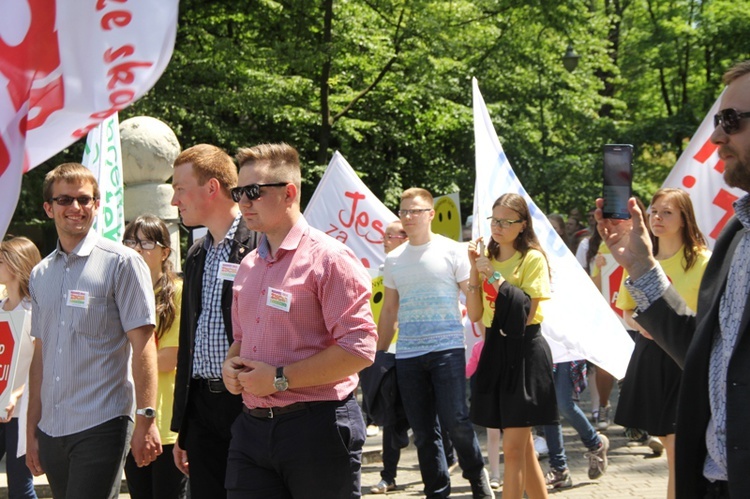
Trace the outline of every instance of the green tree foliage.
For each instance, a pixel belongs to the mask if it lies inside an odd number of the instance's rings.
[[[237,147],[283,140],[299,148],[304,167],[303,203],[311,195],[334,150],[340,150],[376,194],[394,209],[401,189],[420,185],[440,194],[461,190],[463,213],[470,213],[474,183],[474,161],[471,78],[476,77],[507,155],[525,187],[544,210],[566,212],[573,207],[586,209],[600,192],[601,147],[606,143],[633,143],[636,150],[636,191],[646,198],[660,184],[721,90],[721,75],[733,62],[750,57],[746,40],[750,38],[750,3],[727,0],[394,0],[182,0],[174,55],[163,77],[145,97],[121,113],[120,119],[147,114],[170,124],[184,147],[207,141],[233,153]],[[17,219],[44,218],[37,195],[43,175],[52,165],[69,160],[80,161],[82,145],[76,144],[26,176]],[[581,57],[577,69],[569,74],[560,59],[569,43]]]

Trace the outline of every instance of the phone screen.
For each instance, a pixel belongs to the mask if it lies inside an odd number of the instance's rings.
[[[632,165],[633,145],[626,145],[609,144],[604,146],[603,193],[604,204],[603,213],[604,218],[629,219],[630,215],[627,208],[627,203],[632,194]]]

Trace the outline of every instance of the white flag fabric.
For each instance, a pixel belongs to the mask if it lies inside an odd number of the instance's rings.
[[[617,317],[591,280],[523,187],[513,171],[500,143],[480,92],[477,81],[473,79],[474,124],[476,148],[476,178],[473,217],[473,237],[483,236],[486,242],[491,237],[490,226],[487,218],[491,216],[492,203],[501,195],[510,192],[522,195],[528,203],[536,234],[548,258],[552,274],[552,298],[542,303],[545,317],[543,332],[557,347],[553,355],[556,361],[568,360],[572,358],[587,359],[600,366],[618,379],[624,377],[634,344]]]
[[[724,163],[718,156],[718,146],[710,142],[710,137],[714,129],[713,120],[714,115],[719,112],[722,93],[714,104],[661,187],[681,188],[690,195],[699,227],[707,239],[708,245],[712,248],[720,232],[734,213],[732,202],[746,194],[741,189],[729,187],[723,180]]]
[[[396,215],[387,208],[369,189],[356,174],[344,157],[336,151],[305,210],[304,215],[310,225],[323,231],[347,245],[363,263],[366,268],[377,270],[384,261],[383,239],[387,225],[397,219]]]
[[[2,2],[0,18],[0,194],[4,202],[0,205],[0,234],[4,234],[18,199],[21,175],[84,136],[106,117],[128,106],[152,87],[167,66],[174,46],[179,0],[161,0],[157,2],[71,2],[63,0],[15,0]]]
[[[123,171],[118,112],[107,118],[88,134],[85,149],[82,160],[82,164],[92,171],[97,180],[100,191],[100,204],[97,216],[94,223],[94,230],[104,237],[116,242],[120,242],[124,234],[125,225],[124,214],[124,198]]]

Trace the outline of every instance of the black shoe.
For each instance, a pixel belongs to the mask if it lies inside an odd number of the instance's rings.
[[[489,476],[486,469],[483,468],[479,478],[470,481],[473,499],[495,499],[494,493],[489,483]]]

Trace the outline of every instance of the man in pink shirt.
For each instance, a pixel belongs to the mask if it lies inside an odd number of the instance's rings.
[[[233,425],[225,484],[230,498],[303,497],[347,498],[360,496],[361,453],[365,435],[364,421],[353,394],[358,382],[357,372],[371,364],[375,356],[376,330],[369,303],[371,283],[369,275],[353,253],[340,242],[307,224],[300,210],[301,174],[297,150],[285,144],[266,144],[238,150],[239,186],[232,191],[248,228],[264,234],[257,248],[242,261],[234,281],[232,310],[234,339],[223,368],[223,379],[229,391],[243,395],[243,411]]]

